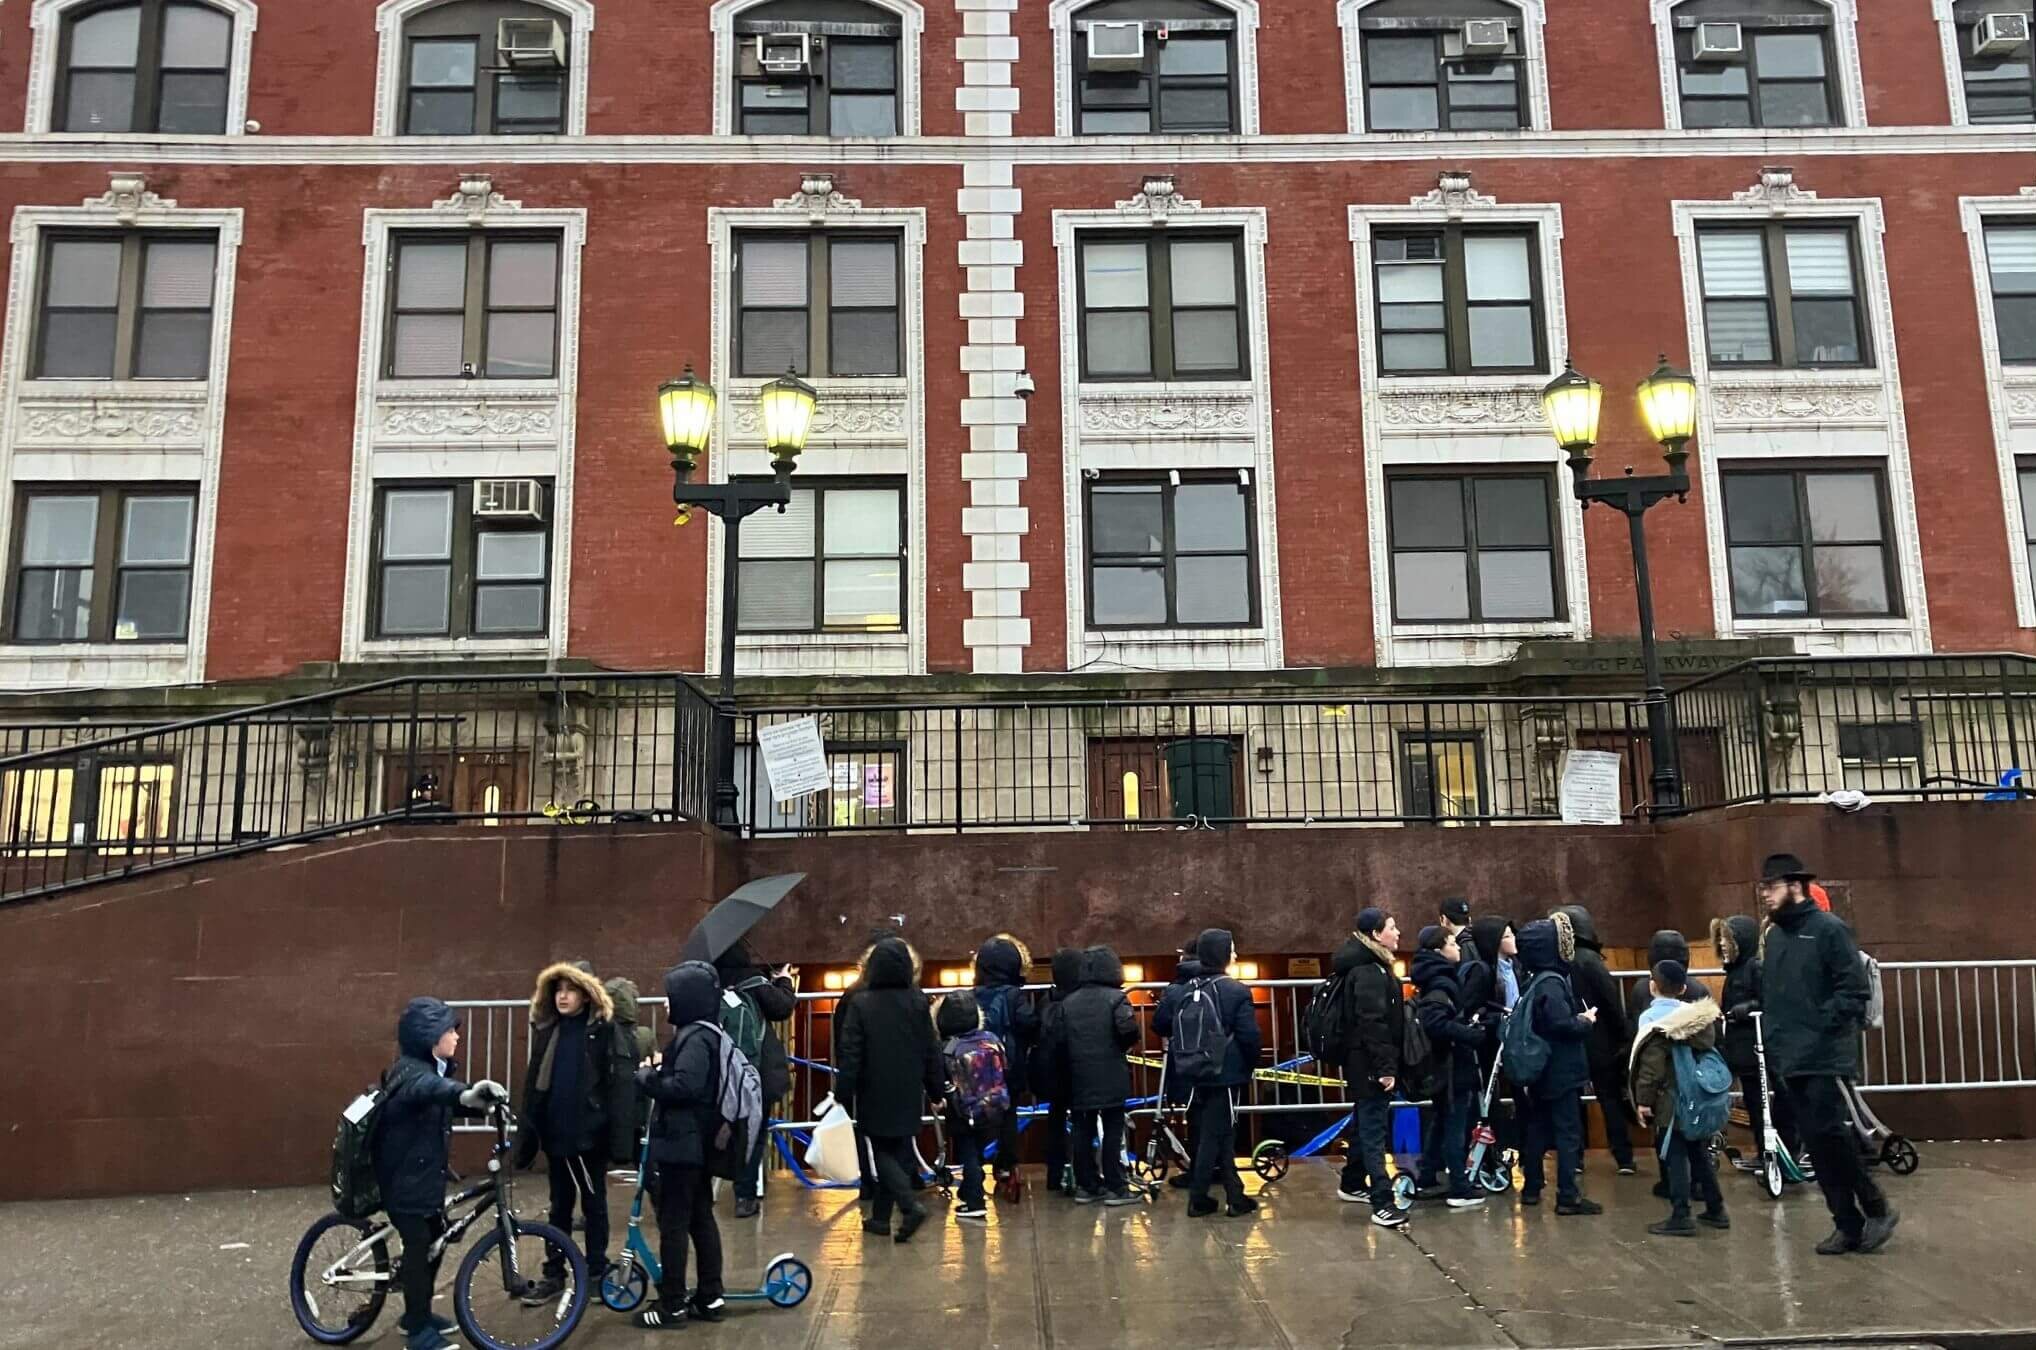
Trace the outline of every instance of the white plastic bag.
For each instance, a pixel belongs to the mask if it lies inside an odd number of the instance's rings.
[[[819,1121],[805,1154],[805,1165],[816,1179],[844,1183],[857,1182],[861,1175],[849,1112],[830,1095],[822,1101],[816,1114]]]

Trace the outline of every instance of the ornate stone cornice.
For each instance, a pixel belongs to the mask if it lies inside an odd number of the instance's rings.
[[[1439,175],[1437,187],[1426,194],[1411,198],[1410,204],[1418,207],[1441,208],[1452,218],[1459,216],[1467,210],[1497,206],[1496,198],[1477,192],[1472,186],[1470,173],[1466,170],[1446,170]]]
[[[1732,200],[1739,203],[1767,205],[1778,212],[1788,206],[1817,201],[1817,193],[1799,187],[1795,184],[1792,167],[1786,166],[1766,166],[1761,169],[1759,181],[1746,189],[1734,193]]]
[[[176,209],[177,201],[163,198],[148,189],[146,176],[138,173],[116,173],[111,174],[109,190],[98,198],[86,198],[81,205],[89,208],[113,211],[124,224],[133,224],[144,211]]]
[[[1175,215],[1194,213],[1202,210],[1203,202],[1185,198],[1178,190],[1174,175],[1150,175],[1143,180],[1140,191],[1133,197],[1116,202],[1116,210],[1127,215],[1148,217],[1157,223],[1163,223]]]
[[[468,174],[461,177],[454,195],[433,202],[432,210],[452,214],[463,214],[472,223],[480,223],[492,212],[522,210],[522,202],[507,199],[493,187],[491,176]]]
[[[802,177],[798,191],[793,196],[773,201],[775,210],[803,214],[816,221],[833,214],[852,213],[863,209],[863,202],[840,193],[832,173],[809,173]]]

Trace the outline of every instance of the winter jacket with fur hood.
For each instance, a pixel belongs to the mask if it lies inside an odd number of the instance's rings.
[[[527,1168],[541,1147],[552,1158],[593,1155],[604,1161],[627,1162],[636,1157],[634,1072],[637,1064],[634,1038],[615,1023],[613,999],[601,982],[577,965],[560,961],[539,972],[530,1002],[531,1043],[521,1098],[516,1163]],[[574,1080],[580,1097],[572,1138],[551,1138],[551,1076],[559,1071],[558,1056],[576,1052],[581,1058]],[[577,987],[584,998],[583,1015],[569,1020],[559,1017],[554,998],[560,983]],[[577,1045],[556,1042],[561,1026],[578,1027]]]
[[[1579,1015],[1583,1006],[1571,986],[1570,963],[1575,950],[1574,937],[1568,916],[1559,912],[1551,918],[1528,923],[1517,932],[1517,951],[1523,968],[1521,999],[1512,1016],[1530,1015],[1534,1029],[1550,1044],[1550,1057],[1541,1079],[1528,1087],[1536,1096],[1554,1096],[1577,1090],[1590,1081],[1589,1063],[1585,1046],[1590,1025]]]
[[[1691,985],[1691,997],[1677,1002],[1669,1011],[1639,1028],[1629,1060],[1628,1081],[1634,1105],[1652,1110],[1651,1126],[1659,1131],[1674,1123],[1677,1092],[1672,1044],[1686,1043],[1698,1055],[1715,1048],[1720,1009],[1700,986]]]
[[[706,1142],[718,1127],[718,1051],[714,1032],[696,1024],[718,1027],[721,988],[711,964],[689,960],[666,972],[663,982],[672,1034],[665,1046],[661,1066],[637,1070],[637,1087],[655,1103],[650,1135],[650,1158],[655,1163],[700,1169],[706,1165]]]
[[[1632,1021],[1617,981],[1610,975],[1592,917],[1584,905],[1564,905],[1557,911],[1570,917],[1576,949],[1572,965],[1573,986],[1586,1007],[1597,1008],[1598,1016],[1586,1041],[1587,1056],[1594,1066],[1616,1066],[1625,1056],[1629,1045]]]
[[[1390,1095],[1378,1080],[1401,1074],[1400,1056],[1404,1038],[1404,999],[1401,981],[1392,968],[1392,956],[1374,941],[1354,934],[1335,954],[1332,971],[1343,978],[1347,1016],[1341,1067],[1353,1097],[1364,1099]]]
[[[927,1098],[942,1099],[948,1094],[948,1083],[929,1001],[917,984],[918,961],[910,946],[894,936],[877,942],[866,959],[862,989],[836,1022],[836,1096],[846,1104],[864,1136],[883,1139],[906,1138],[918,1133]]]
[[[1062,1042],[1056,1052],[1067,1062],[1070,1094],[1067,1104],[1077,1110],[1120,1108],[1131,1094],[1131,1075],[1126,1052],[1140,1040],[1139,1024],[1122,987],[1123,973],[1120,960],[1109,947],[1095,947],[1083,953],[1083,983],[1065,999],[1056,1025]]]
[[[1723,1029],[1723,1055],[1736,1073],[1754,1072],[1758,1057],[1755,1032],[1750,1016],[1741,1015],[1735,1021],[1732,1015],[1749,1013],[1760,1007],[1759,923],[1749,915],[1733,915],[1711,921],[1711,939],[1725,973],[1720,1003],[1727,1017]]]
[[[1005,1047],[1007,1063],[1007,1087],[1015,1097],[1029,1090],[1028,1062],[1040,1032],[1041,1016],[1036,996],[1023,990],[1031,965],[1031,956],[1025,944],[1011,934],[999,934],[985,941],[976,953],[974,998],[983,1018],[984,1028],[998,1037]]]

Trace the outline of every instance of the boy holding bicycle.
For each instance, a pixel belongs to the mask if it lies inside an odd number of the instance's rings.
[[[397,1030],[398,1054],[381,1078],[385,1098],[374,1142],[375,1171],[385,1210],[401,1239],[402,1254],[398,1276],[406,1307],[398,1326],[405,1332],[405,1350],[448,1350],[451,1344],[444,1335],[454,1324],[432,1314],[432,1299],[440,1258],[430,1248],[444,1234],[443,1205],[449,1153],[448,1134],[452,1114],[478,1114],[510,1099],[505,1087],[488,1079],[469,1085],[451,1076],[451,1061],[459,1048],[459,1017],[446,1003],[432,997],[413,998],[399,1019]]]

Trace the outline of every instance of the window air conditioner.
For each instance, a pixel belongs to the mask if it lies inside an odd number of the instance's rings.
[[[476,479],[473,484],[473,515],[480,518],[543,520],[541,483],[532,479]]]
[[[505,18],[498,21],[498,49],[502,65],[519,68],[562,69],[566,62],[565,31],[560,23],[552,19]]]
[[[1143,23],[1136,21],[1089,23],[1086,33],[1088,68],[1093,71],[1137,70],[1143,67],[1145,39]]]
[[[1742,25],[1731,22],[1704,22],[1697,25],[1693,36],[1692,51],[1694,59],[1700,61],[1725,59],[1742,55],[1744,48]]]
[[[772,75],[804,74],[810,72],[812,61],[812,36],[805,33],[760,34],[756,37],[754,48],[757,64],[764,73]]]
[[[1973,55],[1980,57],[2006,55],[2027,46],[2030,40],[2030,15],[2020,13],[1989,13],[1981,17],[1973,31]]]
[[[1510,25],[1505,19],[1470,19],[1462,24],[1462,56],[1472,59],[1492,59],[1506,55],[1510,45]]]

